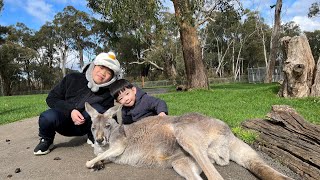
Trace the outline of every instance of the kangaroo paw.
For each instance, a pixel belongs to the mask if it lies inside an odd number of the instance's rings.
[[[86,163],[86,167],[90,169],[94,167],[95,164],[91,161],[87,161]]]

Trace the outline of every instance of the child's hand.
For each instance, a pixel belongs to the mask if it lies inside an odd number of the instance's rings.
[[[78,110],[74,109],[73,111],[72,109],[71,116],[71,117],[75,125],[80,125],[84,123],[85,121],[84,117],[83,116]]]
[[[163,112],[162,112],[157,115],[159,116],[165,116],[167,115]]]

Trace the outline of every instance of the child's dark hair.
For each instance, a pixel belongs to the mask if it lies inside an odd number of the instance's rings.
[[[109,87],[110,93],[114,98],[115,99],[117,99],[119,95],[119,93],[123,91],[127,88],[127,89],[131,89],[133,86],[130,82],[124,79],[119,79],[112,83]]]

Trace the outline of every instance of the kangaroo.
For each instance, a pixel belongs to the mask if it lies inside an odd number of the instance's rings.
[[[223,166],[229,164],[230,159],[231,160],[246,168],[259,178],[266,180],[289,180],[290,178],[278,172],[266,164],[252,148],[234,135],[227,124],[220,120],[212,118],[196,113],[191,113],[180,116],[163,116],[165,117],[153,116],[147,117],[132,124],[125,125],[113,119],[113,115],[122,110],[120,106],[115,106],[106,111],[103,115],[99,113],[87,103],[85,105],[86,110],[92,119],[92,128],[94,136],[101,136],[105,144],[108,144],[108,148],[93,159],[86,162],[86,168],[92,168],[103,160],[120,164],[125,164],[139,167],[143,166],[152,167],[173,168],[178,174],[186,179],[202,179],[199,174],[203,171],[209,180],[222,180],[223,178],[216,169],[213,164],[217,164]]]

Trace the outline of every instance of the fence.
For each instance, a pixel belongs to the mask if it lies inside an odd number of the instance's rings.
[[[251,83],[260,83],[264,82],[265,77],[266,73],[266,67],[259,67],[257,68],[248,68],[248,82]],[[276,66],[273,74],[272,81],[273,82],[279,82],[277,81],[283,80],[283,76],[282,67],[280,66]]]
[[[208,80],[210,84],[224,83],[239,82],[247,82],[252,83],[263,82],[265,74],[265,68],[263,67],[261,68],[248,68],[248,77],[247,75],[243,75],[235,80],[234,79],[233,77],[221,78],[209,78]],[[161,87],[171,86],[183,84],[186,84],[186,81],[177,81],[174,83],[173,81],[165,80],[161,80],[159,81],[145,81],[144,84],[144,88]],[[46,94],[51,90],[33,90],[31,91],[15,91],[11,94],[14,95],[21,95],[40,94]],[[274,81],[278,81],[279,78],[279,81],[282,77],[282,73],[275,76],[274,77]],[[133,84],[139,87],[141,87],[141,82],[134,82]],[[2,95],[0,91],[0,96],[4,96]],[[279,72],[278,70],[275,72]]]

